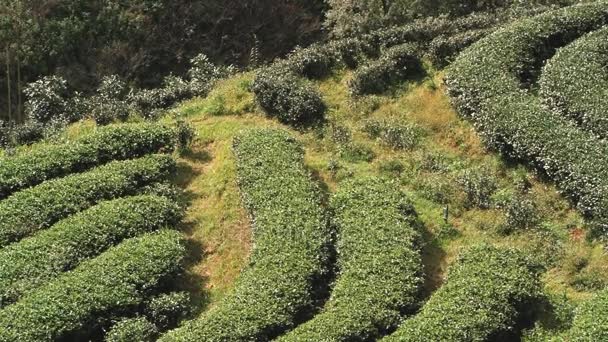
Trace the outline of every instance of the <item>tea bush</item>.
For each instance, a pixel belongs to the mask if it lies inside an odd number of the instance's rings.
[[[72,269],[85,260],[96,256],[108,248],[124,240],[138,235],[174,225],[180,220],[181,209],[167,198],[145,195],[104,202],[57,223],[49,229],[0,250],[0,307],[7,305],[56,277],[62,272]]]
[[[603,290],[583,304],[577,310],[572,325],[571,329],[562,335],[563,340],[576,342],[581,341],[602,341],[608,339],[608,315],[606,315],[608,308],[608,290]]]
[[[394,149],[405,150],[411,149],[417,146],[421,138],[423,131],[417,126],[412,124],[383,120],[370,119],[365,121],[363,124],[363,131],[368,134],[372,138],[377,139],[385,145]]]
[[[16,156],[4,158],[0,164],[0,200],[19,190],[37,185],[49,179],[64,176],[71,173],[84,171],[94,166],[118,159],[127,159],[139,157],[148,154],[166,151],[170,152],[174,147],[176,134],[173,129],[165,126],[153,124],[128,124],[98,128],[92,133],[77,139],[76,141],[57,145],[48,145],[25,152]]]
[[[71,335],[90,331],[102,321],[115,315],[135,311],[144,301],[167,281],[182,271],[182,264],[186,251],[180,233],[172,231],[163,231],[127,240],[116,247],[111,248],[96,258],[85,262],[72,271],[66,273],[13,304],[0,311],[0,341],[5,342],[21,341],[26,342],[69,340]]]
[[[269,116],[275,117],[280,121],[287,124],[296,125],[308,124],[322,119],[326,110],[326,106],[321,97],[320,93],[307,83],[290,72],[279,69],[266,68],[259,71],[253,84],[252,89],[256,97],[256,101]]]
[[[249,267],[242,272],[233,289],[224,299],[198,319],[191,321],[161,337],[160,341],[265,341],[291,329],[314,308],[318,287],[326,281],[330,230],[319,192],[303,162],[303,150],[300,144],[285,131],[268,129],[257,129],[243,132],[234,139],[233,149],[237,159],[237,177],[244,203],[253,219],[253,234],[254,246],[250,259]]]
[[[49,181],[32,188],[16,193],[12,196],[0,202],[0,211],[2,215],[0,222],[0,246],[5,246],[31,234],[46,228],[59,220],[92,206],[101,201],[134,194],[143,186],[166,179],[174,169],[175,163],[171,157],[163,155],[152,155],[134,160],[112,162],[85,173],[71,175],[64,178]]]
[[[489,209],[492,204],[492,195],[497,191],[497,181],[494,175],[487,169],[482,168],[480,169],[467,169],[462,171],[457,180],[466,196],[466,201],[465,206],[470,207],[475,207],[483,209]]]
[[[394,46],[383,53],[378,60],[373,61],[357,69],[349,83],[349,89],[352,95],[357,96],[373,94],[379,94],[387,90],[392,86],[408,77],[414,76],[422,71],[422,67],[417,56],[419,54],[416,45],[411,43]]]
[[[462,253],[454,264],[449,268],[446,282],[430,298],[417,315],[405,321],[396,332],[381,341],[483,341],[502,332],[513,329],[520,313],[540,297],[541,291],[539,276],[540,270],[532,262],[517,251],[503,248],[497,248],[487,245],[478,245]]]
[[[151,299],[145,304],[144,311],[145,316],[160,330],[164,331],[175,326],[190,314],[191,308],[191,298],[189,293],[185,292],[174,292],[170,293],[165,293]]]
[[[154,342],[158,335],[158,330],[155,325],[143,317],[135,317],[137,318],[125,319],[115,324],[106,335],[105,340],[107,342]]]
[[[500,30],[479,42],[463,53],[447,71],[446,82],[451,98],[461,114],[470,118],[490,146],[510,155],[530,162],[556,181],[563,191],[577,202],[578,208],[586,215],[605,220],[608,216],[608,161],[608,146],[590,134],[574,126],[566,118],[555,115],[543,107],[538,97],[525,88],[536,79],[540,63],[554,52],[555,48],[565,45],[589,31],[608,23],[608,1],[599,1],[548,12],[534,18],[520,21]]]
[[[416,215],[411,206],[398,189],[398,185],[380,178],[366,178],[342,183],[331,201],[338,233],[337,246],[339,274],[334,285],[332,295],[322,311],[311,320],[301,325],[277,341],[336,341],[373,340],[400,323],[402,312],[412,309],[418,300],[418,293],[422,280],[422,265],[419,242],[419,233],[413,225]]]
[[[552,109],[561,114],[571,118],[580,124],[583,128],[592,132],[602,138],[608,138],[608,90],[603,86],[608,80],[608,71],[606,67],[608,60],[608,28],[603,28],[586,36],[559,50],[555,56],[549,60],[543,70],[540,81],[540,95],[545,103]]]

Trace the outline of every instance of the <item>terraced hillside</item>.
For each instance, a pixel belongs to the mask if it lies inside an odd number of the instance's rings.
[[[608,151],[602,126],[608,1],[594,1],[568,7],[479,13],[455,19],[426,19],[352,38],[314,44],[267,65],[219,80],[207,96],[188,100],[163,113],[158,123],[138,122],[100,126],[86,120],[72,125],[55,140],[6,151],[0,157],[0,341],[595,341],[608,340],[607,303]]]

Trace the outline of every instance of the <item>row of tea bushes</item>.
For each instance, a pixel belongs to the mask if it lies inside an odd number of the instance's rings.
[[[145,232],[149,232],[172,226],[180,220],[181,214],[180,208],[169,200],[161,197],[144,195],[103,202],[87,210],[61,221],[50,228],[0,250],[0,307],[6,306],[40,286],[55,278],[63,272],[74,268],[83,261],[96,256],[108,248],[121,242],[122,240],[138,236]]]
[[[174,231],[160,231],[127,240],[119,245],[111,248],[96,258],[85,262],[72,271],[66,273],[28,295],[16,303],[0,310],[0,342],[37,342],[63,340],[74,340],[74,336],[80,336],[82,340],[88,340],[87,333],[103,321],[137,309],[146,299],[182,270],[182,264],[186,251],[181,234]]]
[[[606,66],[608,62],[608,28],[604,28],[586,36],[563,48],[547,63],[543,70],[540,81],[540,95],[545,103],[552,109],[561,114],[571,118],[580,124],[583,128],[592,132],[602,138],[608,138],[608,90],[605,85],[608,81],[608,70]]]
[[[540,296],[541,292],[539,277],[540,269],[521,253],[510,249],[497,248],[487,245],[478,245],[461,254],[456,262],[449,268],[446,282],[430,298],[417,315],[405,321],[395,333],[381,340],[383,341],[486,341],[493,337],[497,337],[500,333],[512,331],[519,315]]]
[[[168,155],[150,155],[138,159],[112,162],[81,174],[75,174],[62,178],[48,181],[37,186],[16,193],[7,199],[0,201],[0,212],[2,216],[0,223],[0,248],[8,245],[36,232],[46,228],[60,220],[80,211],[88,208],[101,201],[135,194],[141,187],[167,179],[175,167],[175,161]]]
[[[249,267],[243,271],[234,288],[222,301],[201,317],[163,336],[159,341],[266,341],[297,325],[316,305],[318,285],[326,283],[330,231],[320,193],[303,161],[303,150],[300,144],[284,130],[257,129],[243,132],[235,138],[233,148],[237,161],[237,177],[244,203],[252,218],[254,244]]]
[[[418,48],[416,44],[410,43],[402,44],[390,48],[381,54],[380,58],[369,63],[357,69],[349,83],[349,89],[352,95],[356,96],[382,93],[397,83],[407,78],[420,74],[422,71],[422,67],[418,57]]]
[[[322,312],[283,337],[278,341],[368,341],[383,335],[389,329],[394,328],[400,323],[402,311],[411,311],[418,301],[419,288],[422,282],[422,265],[419,242],[419,232],[414,228],[415,214],[410,204],[399,190],[397,185],[389,181],[377,178],[366,178],[342,184],[331,202],[338,234],[337,246],[339,274],[331,295]]]
[[[608,340],[608,290],[603,290],[583,304],[577,310],[572,325],[571,329],[566,332],[563,336],[560,336],[560,341],[580,342],[589,341],[604,341]]]
[[[7,157],[0,160],[0,199],[6,198],[11,194],[22,189],[37,185],[47,180],[77,172],[81,172],[95,166],[114,160],[132,159],[153,153],[165,151],[169,152],[174,148],[176,135],[173,129],[162,125],[142,123],[144,124],[132,124],[118,125],[99,128],[94,132],[75,141],[58,145],[46,145],[13,157]]]
[[[576,127],[567,119],[553,113],[543,107],[538,97],[525,87],[535,80],[542,61],[551,56],[557,47],[565,45],[587,32],[608,23],[608,1],[598,1],[593,3],[577,5],[546,13],[531,19],[523,20],[501,30],[477,43],[460,55],[448,70],[446,81],[450,95],[461,114],[469,117],[490,146],[520,159],[529,161],[555,180],[564,192],[576,201],[579,209],[584,213],[601,221],[608,219],[608,160],[608,146],[591,134]]]

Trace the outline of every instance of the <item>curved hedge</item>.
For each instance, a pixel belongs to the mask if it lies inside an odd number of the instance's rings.
[[[152,155],[134,160],[112,162],[85,173],[71,175],[64,178],[48,181],[35,187],[24,190],[0,202],[0,212],[2,216],[0,223],[0,247],[5,246],[35,232],[46,228],[58,221],[77,212],[90,207],[100,201],[133,194],[141,187],[167,178],[176,164],[170,156],[162,155]]]
[[[151,293],[166,281],[181,271],[183,259],[186,251],[180,233],[172,231],[163,231],[128,240],[117,246],[111,248],[96,258],[83,263],[74,270],[64,274],[12,305],[0,310],[0,341],[5,342],[31,342],[66,340],[85,331],[89,331],[105,319],[136,309]]]
[[[388,49],[379,58],[363,66],[356,70],[349,84],[350,93],[356,96],[381,93],[387,90],[396,83],[405,79],[405,78],[422,72],[422,67],[417,55],[419,54],[417,44],[407,43],[402,45],[398,45]]]
[[[512,329],[520,312],[541,294],[538,268],[519,252],[509,249],[500,249],[486,245],[478,245],[461,254],[456,262],[449,268],[447,279],[443,286],[435,292],[417,315],[405,321],[395,333],[381,340],[386,341],[487,341],[492,336]]]
[[[125,239],[176,224],[180,218],[180,208],[169,200],[161,197],[144,195],[104,202],[64,220],[46,230],[0,250],[0,307],[7,305],[59,275],[62,272],[72,269],[81,262],[94,256]]]
[[[540,81],[540,94],[544,101],[550,108],[575,120],[585,129],[590,131],[602,138],[608,138],[608,90],[605,85],[608,81],[608,28],[603,28],[584,37],[561,49],[545,66]]]
[[[608,146],[587,132],[581,130],[563,117],[556,115],[542,106],[538,97],[525,88],[528,83],[533,82],[543,60],[552,55],[555,49],[608,22],[608,1],[598,1],[593,3],[577,5],[546,13],[531,19],[521,21],[509,26],[482,40],[463,53],[448,70],[446,82],[450,94],[460,113],[471,118],[489,145],[522,159],[529,160],[557,182],[564,192],[578,202],[578,207],[583,213],[601,220],[608,220]]]
[[[46,180],[89,169],[94,166],[118,159],[129,159],[139,157],[147,154],[160,152],[164,150],[171,151],[175,144],[175,133],[173,129],[165,126],[154,124],[127,124],[98,128],[95,132],[70,143],[44,146],[13,157],[3,158],[0,163],[0,200],[19,190],[40,184]]]
[[[368,341],[383,335],[385,331],[398,326],[402,311],[413,308],[418,301],[417,297],[422,280],[422,262],[418,244],[419,234],[412,226],[415,213],[395,184],[378,178],[367,178],[343,184],[332,200],[332,207],[335,212],[335,222],[338,229],[338,261],[340,272],[330,298],[322,312],[283,337],[278,341]]]
[[[608,289],[600,292],[577,309],[571,329],[565,333],[562,340],[573,342],[584,341],[608,341]]]
[[[137,317],[135,318],[125,319],[115,324],[107,334],[106,333],[105,340],[107,342],[154,342],[158,334],[158,330],[156,326],[145,318],[141,317]]]
[[[238,181],[241,188],[244,203],[252,217],[254,238],[255,242],[250,261],[250,265],[239,278],[232,293],[203,316],[162,337],[160,341],[266,341],[294,327],[315,305],[316,288],[326,275],[330,232],[319,192],[303,163],[303,151],[300,144],[285,131],[265,129],[247,131],[236,137],[233,146],[237,161]]]

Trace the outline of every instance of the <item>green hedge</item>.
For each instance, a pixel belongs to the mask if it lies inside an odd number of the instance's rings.
[[[180,218],[180,208],[169,200],[161,197],[144,195],[104,202],[64,220],[46,230],[0,250],[0,307],[11,303],[57,276],[62,272],[72,269],[83,261],[99,254],[108,248],[128,238],[176,224]]]
[[[322,284],[327,272],[328,250],[330,235],[329,227],[318,189],[304,165],[302,146],[291,136],[282,130],[261,129],[247,131],[236,137],[233,146],[237,159],[237,172],[244,203],[252,218],[254,244],[249,267],[241,274],[232,293],[201,317],[162,337],[160,341],[266,341],[294,327],[315,305],[317,287]]]
[[[35,187],[18,192],[12,196],[0,202],[0,212],[2,216],[0,223],[0,247],[5,246],[35,232],[46,228],[58,221],[77,212],[90,207],[100,201],[133,194],[141,187],[168,178],[176,164],[170,156],[162,155],[152,155],[134,160],[112,162],[85,173],[71,175],[64,178],[48,181]]]
[[[555,57],[549,60],[543,71],[540,81],[540,94],[544,101],[550,108],[575,120],[585,129],[590,131],[602,138],[608,138],[608,90],[605,86],[608,82],[608,70],[606,66],[608,62],[608,28],[604,28],[586,36],[559,50]]]
[[[426,52],[424,54],[433,64],[434,68],[443,68],[450,64],[459,53],[469,46],[488,35],[494,32],[497,28],[485,28],[483,29],[476,29],[452,35],[442,35],[437,37],[431,41]]]
[[[397,327],[401,319],[401,313],[406,310],[411,311],[418,301],[419,288],[422,283],[422,264],[419,244],[419,233],[412,225],[416,216],[410,204],[399,190],[397,184],[378,178],[366,178],[342,184],[336,195],[332,199],[332,207],[335,213],[335,221],[338,231],[338,240],[337,244],[339,275],[330,298],[321,313],[278,340],[281,341],[368,341],[383,335],[387,330]]]
[[[50,179],[86,170],[94,166],[118,159],[129,159],[163,151],[171,151],[175,144],[175,133],[173,129],[165,126],[154,124],[127,124],[99,128],[94,132],[75,141],[63,144],[43,146],[13,157],[3,158],[0,163],[0,199],[5,198],[16,191],[36,185]]]
[[[127,240],[118,246],[113,247],[96,258],[83,263],[74,270],[64,274],[12,305],[0,310],[0,341],[5,342],[34,342],[64,340],[74,340],[73,336],[82,336],[106,319],[135,310],[158,287],[181,271],[183,258],[186,252],[180,233],[172,231],[163,231]],[[85,336],[79,340],[88,340]]]
[[[565,193],[578,202],[578,208],[584,213],[605,222],[608,217],[608,146],[591,134],[576,127],[567,119],[553,113],[544,107],[534,92],[525,88],[534,85],[542,61],[553,55],[555,48],[568,44],[590,30],[596,29],[608,22],[608,1],[598,1],[592,3],[573,6],[543,14],[534,18],[520,21],[501,30],[477,43],[460,55],[456,62],[448,69],[446,81],[450,95],[461,114],[470,117],[489,145],[515,157],[529,161],[555,180]]]
[[[122,320],[115,324],[107,334],[106,333],[105,340],[107,342],[154,342],[158,335],[158,330],[156,326],[145,318],[143,317],[136,317]]]
[[[407,43],[406,44],[394,46],[383,53],[378,60],[375,60],[357,69],[349,83],[349,89],[351,93],[356,96],[374,94],[379,94],[387,90],[392,86],[408,77],[416,76],[422,73],[423,69],[418,57],[419,53],[417,44]]]
[[[608,341],[608,290],[603,290],[583,304],[577,310],[571,329],[566,332],[560,340],[575,342]]]
[[[488,341],[492,336],[497,337],[500,333],[512,330],[521,311],[540,297],[541,291],[538,268],[519,252],[508,249],[500,249],[486,245],[478,245],[461,254],[458,259],[449,269],[447,279],[443,286],[435,292],[417,315],[405,321],[396,332],[381,341]]]

